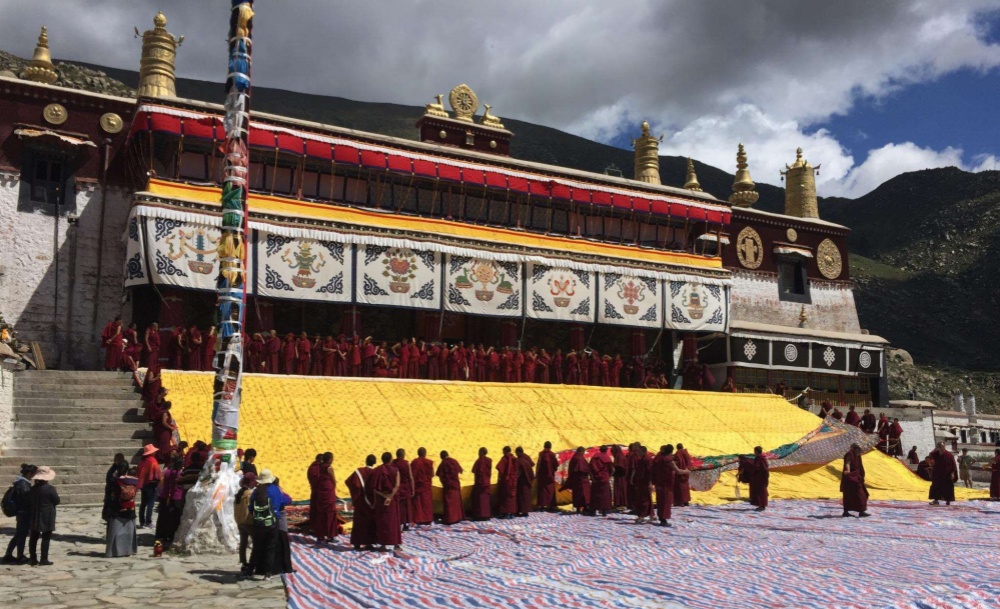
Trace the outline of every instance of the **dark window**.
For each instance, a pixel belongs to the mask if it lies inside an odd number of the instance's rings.
[[[783,301],[800,302],[806,304],[811,303],[806,265],[805,260],[788,258],[778,258],[778,267],[779,299]]]
[[[31,172],[30,189],[30,200],[35,203],[62,205],[64,198],[63,164],[59,161],[36,157],[33,162],[33,168]]]
[[[75,212],[74,168],[72,163],[58,151],[40,150],[26,146],[23,155],[18,207],[19,211],[42,211],[50,213],[56,210],[62,214]]]
[[[184,152],[180,157],[180,163],[179,174],[181,178],[191,179],[200,181],[204,181],[208,179],[208,159],[207,155],[197,152]]]

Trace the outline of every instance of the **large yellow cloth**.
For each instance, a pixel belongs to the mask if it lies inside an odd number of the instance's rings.
[[[282,488],[298,501],[310,497],[305,471],[317,453],[334,452],[339,493],[347,495],[342,482],[369,455],[405,448],[411,460],[420,446],[428,448],[428,457],[438,463],[440,450],[448,450],[464,467],[463,483],[472,485],[471,467],[482,445],[496,461],[504,445],[522,446],[533,458],[547,440],[556,451],[583,446],[640,441],[650,447],[681,441],[693,456],[750,453],[756,444],[767,450],[795,441],[817,427],[820,419],[776,396],[767,395],[609,388],[583,386],[350,379],[248,374],[243,377],[239,446],[258,450],[257,468],[269,468],[280,478]],[[211,437],[212,375],[208,373],[163,371],[162,376],[182,438],[190,442]],[[770,498],[810,499],[839,497],[840,460],[824,466],[775,469],[770,478]],[[929,487],[897,460],[873,451],[864,457],[871,499],[926,500]],[[711,491],[692,494],[694,503],[720,504],[735,497],[735,472],[726,472]],[[985,495],[956,489],[960,498]]]

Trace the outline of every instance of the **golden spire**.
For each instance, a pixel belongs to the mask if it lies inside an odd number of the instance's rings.
[[[48,84],[54,84],[58,79],[58,75],[52,62],[48,43],[47,28],[43,26],[39,35],[32,59],[21,73],[20,77],[26,80]]]
[[[634,172],[634,179],[640,181],[653,184],[660,184],[658,145],[662,139],[662,135],[658,138],[650,134],[650,127],[647,121],[643,121],[641,126],[642,132],[641,137],[631,140],[635,149]]]
[[[698,180],[692,160],[690,157],[687,161],[687,171],[686,182],[683,187],[685,189],[698,192],[702,192],[702,189]]]
[[[758,200],[759,195],[755,190],[755,185],[751,178],[747,162],[747,156],[743,145],[741,142],[738,147],[737,160],[737,170],[733,185],[733,191],[728,200],[732,205],[740,207],[750,207]]]
[[[153,19],[154,29],[145,31],[141,36],[143,41],[137,97],[176,97],[175,78],[175,61],[177,49],[184,40],[183,36],[175,39],[165,28],[168,19],[160,11]],[[140,36],[138,28],[135,28],[136,37]]]
[[[780,172],[786,182],[785,195],[785,215],[806,218],[819,218],[817,197],[816,193],[815,176],[819,166],[813,167],[803,157],[801,147],[796,150],[796,161],[790,166],[786,164],[786,171]]]

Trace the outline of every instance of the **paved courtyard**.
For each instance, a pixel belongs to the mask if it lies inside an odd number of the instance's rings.
[[[230,607],[284,607],[286,603],[283,584],[280,578],[257,582],[237,580],[238,565],[236,556],[175,556],[167,554],[157,559],[152,556],[152,531],[140,531],[138,555],[126,558],[104,559],[104,530],[99,507],[59,507],[57,518],[57,530],[53,537],[49,558],[54,566],[40,567],[0,565],[0,606],[61,608],[66,607],[106,607],[110,606],[183,608]],[[13,518],[0,517],[2,553],[13,532]]]

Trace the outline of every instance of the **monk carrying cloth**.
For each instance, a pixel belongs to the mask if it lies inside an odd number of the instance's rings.
[[[854,443],[844,458],[842,478],[840,489],[843,495],[843,517],[848,517],[851,511],[857,511],[860,518],[866,517],[870,515],[866,512],[869,493],[865,485],[865,472],[862,460],[860,445]]]

